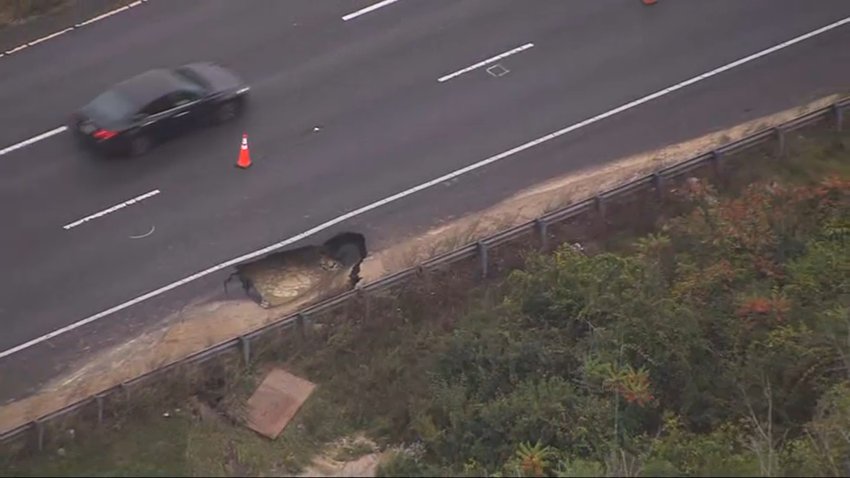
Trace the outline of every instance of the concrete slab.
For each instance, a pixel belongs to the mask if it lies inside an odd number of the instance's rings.
[[[291,374],[283,369],[275,368],[270,371],[247,403],[248,407],[247,426],[256,432],[271,439],[276,439],[291,420],[316,387],[315,384]]]

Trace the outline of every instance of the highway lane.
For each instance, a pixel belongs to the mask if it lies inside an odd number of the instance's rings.
[[[172,145],[143,162],[110,164],[92,163],[84,155],[69,154],[69,145],[63,137],[18,152],[5,166],[18,169],[4,174],[4,193],[10,193],[10,215],[17,226],[17,236],[4,239],[21,241],[2,248],[17,257],[22,251],[38,253],[38,257],[17,270],[15,287],[2,302],[7,310],[14,310],[14,301],[25,302],[31,307],[52,304],[54,322],[48,325],[55,328],[68,318],[64,314],[77,313],[69,303],[78,303],[84,307],[78,313],[90,313],[98,307],[109,307],[111,297],[124,288],[119,282],[90,272],[92,264],[101,264],[106,273],[120,273],[128,283],[141,278],[135,272],[144,268],[148,274],[159,272],[156,268],[184,271],[204,265],[204,260],[176,267],[174,262],[193,255],[180,253],[171,255],[167,252],[182,245],[172,237],[162,235],[162,231],[171,231],[168,217],[158,217],[159,232],[139,247],[146,247],[147,254],[136,256],[136,245],[126,238],[139,232],[128,228],[115,227],[111,217],[56,236],[57,226],[76,218],[71,211],[95,211],[112,204],[112,200],[100,201],[105,196],[125,199],[138,195],[134,191],[150,180],[149,175],[159,175],[173,202],[165,209],[185,212],[187,203],[194,201],[192,208],[206,209],[203,215],[190,214],[177,217],[174,227],[202,231],[203,224],[194,224],[198,219],[218,227],[242,218],[248,210],[255,219],[266,206],[240,205],[233,197],[219,190],[243,178],[235,176],[231,167],[234,138],[238,138],[238,131],[232,130],[229,135],[211,131],[197,140]],[[329,176],[327,164],[320,161],[295,164],[288,159],[283,166],[283,175],[275,187],[308,197],[317,184],[322,184],[321,175]],[[256,160],[263,162],[263,150],[287,154],[287,144],[265,147],[257,128],[249,127]],[[192,236],[183,244],[190,253],[200,241],[207,247],[219,245],[233,246],[218,240],[221,231],[212,230],[200,240]],[[218,168],[210,168],[209,158],[197,153],[197,143],[209,139],[219,141],[211,150],[221,159]],[[285,222],[276,216],[242,228],[243,238],[256,241],[254,234],[267,232],[263,222]],[[262,124],[272,128],[265,136],[273,136],[280,125],[278,105],[273,105]],[[321,167],[317,181],[310,182],[291,174],[291,169]],[[438,10],[438,21],[446,23],[458,14],[457,8]],[[51,277],[66,285],[72,277],[74,287],[47,287],[44,277]],[[296,213],[283,215],[286,219],[299,218],[297,209],[304,206],[304,201],[286,201]],[[117,217],[121,220],[132,222],[141,208],[133,208]],[[307,68],[317,64],[330,74],[325,57],[316,55]],[[23,321],[23,326],[46,329],[36,321]],[[228,254],[237,253],[243,245],[238,244],[223,251]],[[88,290],[85,301],[78,300],[76,295],[80,289]],[[329,157],[347,162],[344,151]],[[131,266],[121,272],[113,266],[122,262]],[[16,161],[16,158],[38,157],[38,162]],[[109,256],[109,249],[100,246],[108,243],[119,256]],[[169,280],[174,277],[167,271],[156,280]],[[63,191],[61,204],[56,201],[57,191]],[[257,186],[243,187],[247,192],[256,191]],[[330,102],[336,108],[345,108],[345,104]],[[146,280],[142,287],[157,285]],[[173,158],[180,158],[180,166],[176,167]],[[265,233],[259,241],[273,237]],[[503,21],[508,21],[511,16],[502,14]],[[388,32],[392,36],[398,36],[398,30]],[[161,266],[154,257],[165,261]],[[338,176],[331,168],[330,176]],[[121,245],[115,250],[115,240]],[[19,291],[34,291],[30,295]],[[40,186],[32,191],[33,183]],[[25,201],[17,198],[28,195]]]
[[[850,30],[842,30],[784,51],[749,67],[741,68],[643,106],[520,154],[515,159],[497,164],[347,221],[348,228],[366,233],[374,250],[434,226],[435,221],[483,208],[525,186],[582,167],[601,163],[706,133],[794,106],[845,88],[850,68],[850,51],[836,51],[836,46],[850,43]],[[221,283],[227,276],[226,270],[111,315],[109,319],[94,323],[5,359],[0,377],[0,401],[24,396],[71,364],[91,353],[123,342],[151,325],[151,317],[164,317],[177,312],[187,303],[214,295],[223,298]],[[332,230],[315,238],[328,237]]]
[[[83,317],[216,262],[275,241],[358,206],[511,147],[545,133],[847,15],[847,4],[837,3],[812,12],[790,1],[777,10],[778,2],[701,5],[702,11],[675,6],[654,17],[626,2],[577,4],[538,3],[532,8],[513,2],[423,3],[402,1],[393,7],[412,16],[364,16],[372,25],[343,24],[345,44],[322,43],[328,49],[312,53],[301,43],[303,61],[276,68],[263,58],[288,58],[285,45],[252,41],[249,49],[233,35],[216,46],[230,47],[225,63],[238,66],[257,86],[254,96],[263,98],[244,121],[166,146],[142,162],[98,163],[72,151],[60,136],[0,159],[3,222],[17,225],[15,236],[3,235],[3,263],[12,264],[16,283],[2,288],[3,322],[11,322],[0,349]],[[164,24],[181,48],[149,50],[147,36],[128,34],[129,46],[147,52],[131,56],[142,65],[198,55],[212,42],[181,40],[179,24]],[[531,40],[537,46],[504,62],[512,72],[497,80],[477,71],[438,85],[436,77]],[[60,225],[155,188],[164,192],[143,204],[67,232]],[[242,128],[250,132],[257,166],[241,174],[231,167]],[[154,223],[158,232],[140,242],[125,238]],[[99,57],[112,68],[117,59],[105,53]],[[184,20],[190,24],[199,20],[187,10]],[[211,22],[221,20],[207,11],[202,17]],[[315,124],[323,125],[319,134],[308,133]],[[617,37],[594,23],[618,30]],[[479,197],[502,193],[488,188]],[[760,13],[771,21],[754,21]],[[156,9],[138,11],[154,16]],[[827,44],[836,53],[841,45]],[[117,44],[105,48],[123,51]]]

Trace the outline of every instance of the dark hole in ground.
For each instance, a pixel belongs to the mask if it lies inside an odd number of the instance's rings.
[[[224,378],[220,376],[215,376],[205,380],[197,393],[198,398],[205,403],[214,408],[217,407],[224,397],[226,392],[226,382]]]
[[[245,293],[256,302],[265,307],[281,305],[310,293],[316,293],[320,299],[355,288],[360,279],[360,267],[367,254],[365,238],[361,233],[345,232],[334,236],[318,246],[306,246],[291,250],[276,252],[250,262],[237,265],[234,272],[225,281],[224,285],[226,293],[228,283],[235,278],[239,280]],[[339,280],[347,270],[347,280]]]

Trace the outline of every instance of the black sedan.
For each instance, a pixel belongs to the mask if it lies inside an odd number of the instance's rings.
[[[233,119],[242,111],[249,88],[237,75],[217,64],[206,62],[197,62],[170,69],[153,69],[117,84],[97,97],[73,115],[70,127],[83,144],[107,154],[126,154],[137,156],[145,153],[155,144],[181,134],[199,126],[221,123]]]

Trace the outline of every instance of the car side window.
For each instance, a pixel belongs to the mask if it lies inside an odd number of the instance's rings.
[[[189,103],[198,100],[199,96],[193,92],[184,90],[182,91],[177,91],[169,95],[170,101],[175,107],[178,107]]]
[[[158,114],[169,109],[173,107],[168,95],[166,95],[155,100],[147,105],[142,111],[143,114],[149,116]]]

